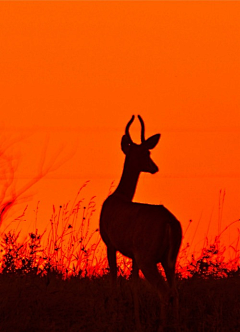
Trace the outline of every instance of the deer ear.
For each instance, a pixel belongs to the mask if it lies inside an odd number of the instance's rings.
[[[123,135],[121,142],[121,148],[125,155],[126,154],[128,153],[130,148],[131,142],[127,136],[125,135]]]
[[[147,148],[148,149],[153,149],[157,144],[159,140],[161,135],[159,134],[155,134],[157,135],[154,135],[149,138],[143,143]]]

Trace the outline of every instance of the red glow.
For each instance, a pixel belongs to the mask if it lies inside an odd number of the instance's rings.
[[[33,260],[33,267],[44,267],[47,260],[66,276],[85,269],[89,273],[99,273],[106,268],[105,252],[98,245],[99,238],[97,233],[99,214],[102,203],[107,196],[111,183],[115,186],[120,178],[123,162],[120,143],[125,126],[132,114],[141,114],[144,119],[148,136],[160,132],[162,136],[158,146],[153,152],[153,158],[160,170],[156,175],[142,175],[138,184],[135,201],[166,205],[181,222],[185,235],[178,267],[183,276],[188,276],[193,269],[207,273],[219,264],[221,271],[224,256],[227,262],[226,269],[237,268],[239,252],[239,238],[238,221],[240,214],[239,196],[240,178],[240,145],[239,44],[240,24],[239,15],[240,3],[234,2],[164,2],[0,2],[1,43],[0,66],[1,115],[0,162],[1,179],[0,186],[0,205],[1,237],[10,230],[15,230],[13,241],[21,246],[20,260],[32,259],[29,234],[41,235],[41,250]],[[131,134],[135,142],[140,140],[139,125],[133,122]],[[91,181],[75,199],[71,199],[85,180]],[[129,264],[120,259],[120,268],[125,274],[129,274]],[[23,263],[16,263],[20,269]]]

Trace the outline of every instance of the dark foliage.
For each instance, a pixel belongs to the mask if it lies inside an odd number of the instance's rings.
[[[74,277],[64,281],[54,273],[41,277],[29,272],[27,275],[9,274],[0,275],[0,332],[52,331],[76,332],[135,331],[131,280],[119,277],[118,295],[113,300],[111,296],[110,285],[108,276],[90,279],[85,277],[81,279]],[[215,331],[224,332],[239,331],[240,321],[240,301],[239,276],[219,279],[205,279],[198,277],[177,281],[180,295],[180,325],[181,331],[204,331],[208,332]],[[141,279],[139,295],[141,306],[141,319],[145,331],[153,332],[157,330],[159,311],[158,298],[146,282]],[[169,319],[167,328],[169,332],[174,330]]]

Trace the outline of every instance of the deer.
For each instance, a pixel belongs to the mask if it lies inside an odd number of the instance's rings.
[[[140,269],[145,278],[153,287],[157,293],[160,301],[159,331],[163,331],[166,325],[166,311],[170,304],[173,306],[176,320],[178,323],[178,293],[175,278],[175,270],[176,262],[182,239],[182,231],[181,224],[171,212],[162,205],[154,205],[135,202],[132,201],[134,196],[140,173],[145,172],[152,174],[158,173],[158,167],[150,157],[150,152],[157,144],[161,135],[157,134],[145,139],[145,126],[142,117],[138,115],[141,126],[141,144],[137,144],[133,142],[130,136],[129,129],[135,117],[134,114],[127,124],[121,142],[121,148],[125,156],[125,160],[122,175],[119,184],[113,193],[109,195],[103,203],[100,218],[99,228],[101,237],[107,248],[107,257],[110,270],[110,275],[113,292],[116,292],[117,278],[117,270],[116,255],[117,251],[128,258],[132,259],[132,275],[134,295],[134,305],[135,323],[138,331],[141,331],[141,324],[139,314],[139,306],[136,286],[138,282],[139,274]],[[158,271],[157,263],[161,263],[166,275],[167,283]]]

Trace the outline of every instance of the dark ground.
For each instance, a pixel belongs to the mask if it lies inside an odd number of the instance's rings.
[[[109,305],[110,286],[108,277],[97,278],[92,280],[73,278],[64,282],[53,275],[48,279],[32,275],[24,276],[13,275],[0,275],[0,332],[43,332],[47,331],[80,332],[118,332],[122,331],[131,332],[135,331],[132,293],[131,288],[131,282],[124,279],[118,279],[120,284],[118,298],[115,309]],[[180,323],[181,331],[222,332],[240,331],[240,277],[231,277],[223,279],[215,280],[205,280],[201,278],[195,278],[179,281],[178,286],[180,298]],[[144,332],[156,332],[157,328],[159,312],[159,306],[158,299],[155,294],[145,281],[141,279],[141,284],[139,288],[139,294],[141,306],[141,319]],[[169,332],[174,331],[169,318],[167,330]]]

